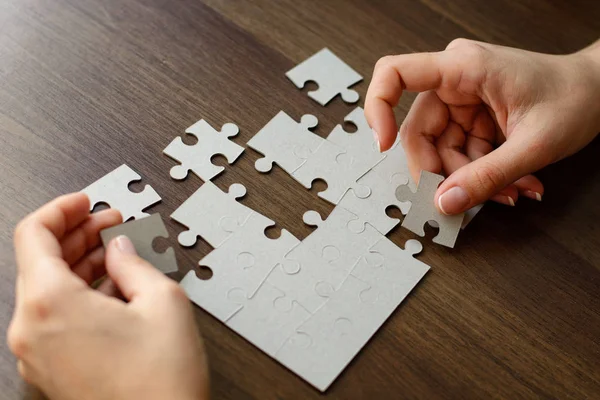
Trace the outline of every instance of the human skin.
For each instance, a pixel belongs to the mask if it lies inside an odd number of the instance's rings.
[[[60,197],[32,213],[18,224],[14,236],[17,265],[16,306],[8,332],[8,345],[18,359],[18,370],[25,380],[38,387],[52,399],[89,399],[93,400],[116,399],[208,399],[208,375],[204,348],[194,320],[191,305],[180,287],[149,264],[137,256],[131,241],[123,236],[113,239],[105,252],[100,243],[99,230],[121,223],[121,215],[113,209],[89,215],[89,200],[85,194],[78,193]],[[105,274],[109,277],[97,290],[89,286]]]
[[[435,193],[435,203],[440,211],[446,214],[457,214],[489,199],[513,206],[521,195],[541,202],[544,191],[542,183],[531,173],[573,154],[591,142],[600,130],[600,41],[576,53],[567,55],[549,55],[458,38],[451,42],[443,52],[419,53],[383,57],[376,65],[365,103],[365,115],[383,152],[395,143],[398,130],[393,109],[405,90],[419,93],[399,130],[413,180],[418,181],[421,169],[448,176]]]

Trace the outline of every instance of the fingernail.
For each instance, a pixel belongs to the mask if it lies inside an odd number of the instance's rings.
[[[540,193],[528,190],[524,192],[523,191],[523,195],[531,199],[539,201],[542,201],[542,196]]]
[[[504,195],[494,195],[494,196],[490,198],[490,200],[506,205],[514,207],[515,206],[515,202],[512,198],[512,197]]]
[[[466,208],[470,201],[469,197],[465,190],[460,187],[456,186],[450,189],[441,195],[438,199],[438,206],[442,213],[448,215],[452,215],[461,212]]]
[[[375,141],[377,145],[378,152],[382,153],[381,152],[381,148],[379,138],[377,133],[373,128],[372,130],[373,136]]]
[[[123,235],[116,237],[115,239],[115,243],[116,247],[121,253],[126,254],[134,255],[137,254],[137,253],[133,244],[129,238]]]

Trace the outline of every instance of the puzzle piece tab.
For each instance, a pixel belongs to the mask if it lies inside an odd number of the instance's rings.
[[[340,94],[343,100],[348,103],[356,103],[359,99],[359,94],[355,91],[348,88],[362,80],[362,76],[355,71],[328,49],[324,48],[286,73],[286,76],[299,88],[304,87],[305,83],[309,81],[313,81],[317,83],[319,87],[316,91],[308,92],[308,96],[320,104],[324,106],[336,96]]]
[[[171,168],[170,174],[173,179],[181,180],[187,177],[190,170],[204,181],[208,181],[224,170],[224,167],[215,165],[211,162],[211,158],[215,155],[219,154],[225,156],[230,165],[243,153],[244,148],[229,140],[229,138],[238,135],[239,129],[235,124],[227,123],[223,125],[220,132],[211,127],[205,120],[200,120],[185,130],[185,132],[196,137],[198,141],[196,144],[190,146],[185,144],[180,137],[175,138],[163,151],[164,154],[181,163]]]
[[[464,217],[464,213],[458,215],[448,216],[438,212],[434,202],[435,193],[439,185],[444,179],[441,175],[434,174],[427,171],[422,171],[416,193],[412,191],[407,185],[399,186],[396,190],[396,197],[401,201],[410,201],[411,205],[410,210],[403,221],[402,226],[421,236],[425,235],[424,228],[424,224],[430,221],[435,221],[439,226],[439,233],[433,239],[434,242],[449,247],[454,247]]]
[[[153,248],[153,241],[158,237],[168,238],[169,236],[160,214],[154,214],[148,217],[132,221],[102,230],[100,234],[103,244],[106,247],[112,239],[122,235],[127,236],[132,242],[139,256],[151,264],[164,273],[174,272],[178,270],[174,249],[170,247],[162,253],[155,252]]]
[[[90,212],[97,203],[107,203],[110,207],[119,210],[125,222],[131,218],[140,219],[148,216],[148,214],[142,211],[162,200],[157,193],[150,185],[146,185],[143,191],[136,193],[132,192],[128,188],[129,183],[141,180],[140,175],[126,165],[124,164],[119,167],[82,190],[90,199]]]
[[[255,166],[258,171],[263,172],[267,172],[271,170],[273,162],[277,163],[282,169],[291,174],[304,163],[309,156],[318,149],[324,140],[320,137],[309,130],[317,125],[318,121],[314,116],[308,114],[303,116],[300,123],[297,122],[284,112],[281,111],[272,119],[247,143],[249,147],[263,154],[263,158],[257,160]]]
[[[195,244],[199,235],[213,247],[217,247],[227,239],[244,224],[254,211],[235,200],[242,197],[246,194],[246,188],[240,184],[231,184],[228,194],[222,191],[211,182],[207,181],[171,214],[171,218],[190,229],[181,233],[178,237],[178,241],[182,246],[189,247]]]

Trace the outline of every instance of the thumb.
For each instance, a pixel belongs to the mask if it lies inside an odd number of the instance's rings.
[[[109,244],[106,253],[106,257],[105,261],[107,273],[126,299],[130,301],[146,292],[154,292],[153,288],[164,283],[167,278],[149,263],[138,256],[134,246],[130,239],[122,235],[113,239]]]
[[[544,166],[540,152],[531,151],[536,147],[525,140],[519,140],[518,132],[513,132],[513,140],[509,140],[493,151],[486,155],[460,168],[453,173],[441,184],[436,193],[435,202],[440,212],[449,215],[458,214],[484,202],[506,187],[524,176],[536,171]]]

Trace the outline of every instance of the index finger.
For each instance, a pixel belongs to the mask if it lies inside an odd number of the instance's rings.
[[[365,115],[370,126],[377,134],[381,151],[387,150],[394,144],[398,130],[393,109],[397,105],[404,90],[419,92],[437,89],[442,84],[442,75],[440,65],[440,52],[433,53],[418,53],[384,57],[379,60],[375,67],[372,79],[367,92],[365,103]]]
[[[40,259],[45,257],[62,258],[62,252],[60,241],[67,233],[84,221],[89,214],[89,208],[90,204],[87,195],[80,193],[75,193],[60,197],[48,203],[26,217],[16,228],[14,238],[16,257],[20,272],[35,267]]]

